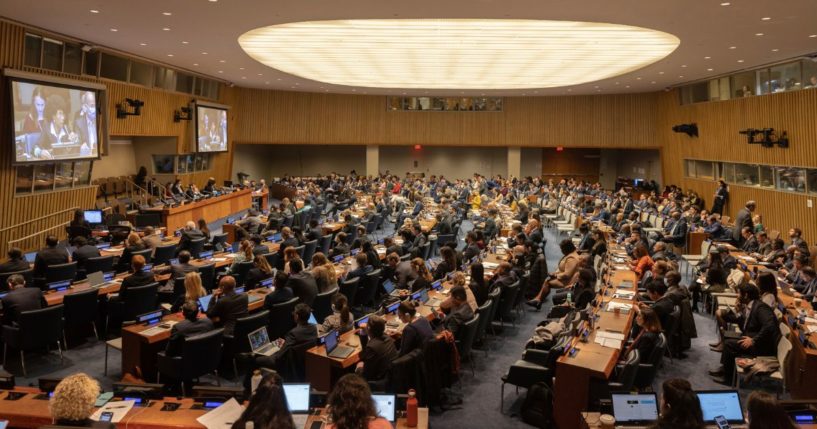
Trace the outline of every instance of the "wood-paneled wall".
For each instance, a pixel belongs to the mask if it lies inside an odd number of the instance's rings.
[[[589,148],[568,148],[561,151],[552,150],[552,149],[542,151],[542,170],[541,174],[547,179],[552,179],[556,182],[564,178],[574,178],[594,182],[598,181],[600,169],[600,150]]]
[[[684,178],[683,159],[696,159],[817,168],[817,90],[809,89],[800,91],[681,106],[676,91],[660,94],[658,119],[656,128],[657,140],[662,146],[664,182],[696,190],[710,206],[716,185],[713,181]],[[756,200],[758,204],[757,212],[763,215],[765,227],[784,231],[793,226],[802,227],[806,240],[812,243],[817,242],[817,209],[807,207],[807,200],[811,199],[817,204],[817,197],[730,184],[730,199],[726,212],[734,216],[747,200]],[[741,129],[767,127],[789,132],[790,148],[767,148],[748,144],[745,136],[738,133]],[[687,135],[671,132],[672,125],[697,122],[700,137],[691,139]]]

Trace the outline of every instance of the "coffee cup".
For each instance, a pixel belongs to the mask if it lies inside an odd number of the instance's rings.
[[[616,420],[615,419],[612,415],[606,414],[602,414],[599,419],[600,423],[602,429],[613,429],[615,425]]]

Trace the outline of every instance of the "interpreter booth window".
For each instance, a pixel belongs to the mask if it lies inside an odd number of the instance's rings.
[[[756,94],[756,72],[752,71],[736,74],[731,76],[731,89],[734,96],[733,98],[738,98],[752,96]]]
[[[174,172],[175,162],[175,155],[155,155],[154,153],[153,158],[154,174],[171,174]]]
[[[759,95],[770,94],[771,90],[769,69],[765,68],[756,71],[757,77],[757,90],[755,93]]]
[[[807,177],[807,188],[809,194],[817,194],[817,169],[809,169],[806,171]]]
[[[62,71],[63,55],[63,43],[60,41],[47,38],[43,38],[42,62],[41,67],[45,69],[56,71]]]
[[[772,93],[798,90],[802,88],[801,79],[802,75],[801,70],[801,64],[799,61],[775,66],[770,69],[770,87]]]
[[[26,34],[24,46],[24,65],[39,68],[41,63],[42,39],[43,37],[31,34]]]
[[[75,187],[80,186],[88,186],[90,183],[91,174],[93,163],[92,161],[75,161],[73,170],[74,184]]]
[[[775,188],[775,176],[773,167],[769,166],[760,165],[759,170],[760,186],[764,188]]]
[[[54,183],[55,181],[55,189],[68,188],[72,187],[73,183],[73,163],[71,162],[56,163],[56,169]]]
[[[188,171],[188,155],[182,155],[178,157],[177,168],[177,173],[181,173],[181,174],[189,172]]]
[[[806,191],[806,174],[804,169],[798,168],[778,167],[776,168],[777,176],[777,189],[783,191],[805,193]]]
[[[809,60],[803,60],[801,63],[802,67],[803,85],[804,88],[813,89],[817,89],[817,62]]]
[[[100,69],[100,77],[115,80],[127,82],[129,62],[128,59],[114,55],[103,53]]]
[[[154,67],[152,65],[135,61],[131,61],[130,78],[129,77],[130,82],[136,84],[148,87],[150,87],[153,80],[153,71]]]
[[[685,174],[686,177],[696,177],[695,174],[695,160],[686,160],[684,164]]]
[[[43,191],[49,191],[54,189],[54,174],[55,164],[37,164],[34,169],[34,192]]]
[[[759,184],[758,165],[740,164],[735,164],[735,183],[740,185],[749,186],[758,186]]]
[[[16,178],[15,193],[19,195],[22,194],[31,194],[33,186],[33,181],[34,165],[28,165],[26,166],[20,166],[16,167]]]
[[[696,161],[696,177],[704,179],[715,179],[714,163],[710,161]]]
[[[728,183],[735,183],[735,164],[731,163],[721,163],[720,170],[720,178]]]

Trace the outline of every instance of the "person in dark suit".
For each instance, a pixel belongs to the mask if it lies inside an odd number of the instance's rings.
[[[374,315],[369,317],[367,325],[368,340],[366,346],[360,354],[360,361],[357,366],[356,371],[368,381],[382,380],[386,377],[392,365],[392,361],[397,358],[399,354],[392,339],[385,334],[386,323],[384,318],[380,316]]]
[[[667,288],[664,282],[663,278],[656,278],[648,283],[646,286],[646,293],[652,303],[653,304],[639,303],[639,307],[644,308],[648,307],[655,311],[662,327],[668,327],[669,318],[674,309],[675,305],[671,297],[665,296]]]
[[[13,247],[8,250],[8,260],[0,265],[0,273],[7,273],[23,271],[30,269],[30,265],[25,259],[22,252],[19,248]]]
[[[359,277],[363,277],[374,270],[373,266],[368,263],[368,256],[364,253],[360,252],[355,257],[355,261],[357,268],[348,272],[345,281],[348,281]]]
[[[140,236],[135,232],[131,232],[128,236],[126,242],[123,252],[119,259],[117,271],[121,272],[127,270],[130,265],[131,258],[133,253],[144,250],[148,247],[146,245],[142,240]]]
[[[155,278],[153,273],[149,271],[142,271],[146,263],[145,258],[141,255],[136,255],[131,260],[131,266],[134,273],[123,279],[119,292],[118,298],[123,301],[127,294],[128,289],[134,287],[144,286],[155,282]]]
[[[735,219],[735,225],[732,231],[732,239],[738,246],[742,245],[742,239],[741,232],[744,227],[748,227],[754,231],[754,225],[752,219],[752,213],[756,207],[756,202],[750,199],[738,213]]]
[[[307,241],[311,241],[315,240],[319,242],[323,237],[322,228],[319,226],[318,219],[312,218],[309,223],[309,228],[306,234]]]
[[[594,240],[593,235],[590,231],[589,225],[586,223],[582,223],[579,227],[580,238],[579,242],[577,246],[577,252],[582,253],[589,253],[595,243],[595,238]]]
[[[73,244],[75,248],[71,259],[77,262],[77,269],[85,269],[85,264],[89,258],[101,257],[99,249],[95,246],[88,243],[86,238],[82,236],[78,236],[73,239]]]
[[[471,320],[474,316],[473,312],[467,301],[467,294],[464,287],[460,286],[455,286],[450,291],[452,306],[450,312],[446,315],[440,311],[438,314],[442,319],[442,326],[449,331],[458,339],[463,326],[467,322]]]
[[[658,343],[659,336],[662,330],[662,326],[656,312],[651,307],[640,307],[636,317],[636,323],[638,332],[632,342],[621,356],[626,359],[631,350],[638,350],[640,359],[647,361]]]
[[[96,117],[97,113],[94,91],[83,91],[81,96],[82,102],[81,109],[77,114],[74,121],[74,129],[79,136],[79,142],[81,145],[81,155],[86,156],[97,153],[98,138]]]
[[[497,234],[498,230],[496,219],[498,212],[496,208],[490,208],[488,211],[488,215],[485,221],[484,232],[486,239],[491,240]]]
[[[466,243],[466,247],[463,251],[463,260],[468,262],[480,253],[480,250],[476,243],[477,241],[477,235],[472,231],[467,234],[465,239]]]
[[[723,180],[719,180],[719,186],[714,195],[713,204],[711,211],[711,213],[723,214],[723,209],[726,204],[728,200],[729,194],[727,184]]]
[[[282,271],[277,271],[274,282],[275,287],[273,292],[266,295],[264,302],[264,309],[271,310],[273,305],[276,304],[286,302],[295,297],[295,296],[292,290],[287,284],[289,276],[288,274]]]
[[[335,240],[335,244],[330,253],[330,259],[340,255],[345,255],[350,253],[350,246],[346,243],[347,235],[346,233],[341,232],[336,235]]]
[[[397,312],[399,319],[406,324],[402,332],[400,345],[399,356],[405,355],[416,349],[422,349],[428,340],[433,338],[434,334],[433,329],[429,321],[424,317],[416,317],[416,312],[415,305],[409,301],[404,301],[399,306]]]
[[[716,382],[731,385],[731,380],[734,370],[735,358],[739,356],[766,356],[775,355],[777,351],[777,344],[781,334],[772,308],[760,300],[760,294],[758,288],[751,284],[744,284],[739,288],[738,305],[737,312],[731,312],[725,315],[723,319],[730,323],[737,323],[742,329],[742,335],[741,339],[727,338],[723,339],[723,348],[720,367],[709,372]]]
[[[456,253],[451,247],[447,246],[440,247],[440,255],[442,260],[435,268],[433,275],[434,280],[440,280],[448,274],[457,270]]]
[[[187,273],[199,271],[198,270],[197,266],[190,264],[191,255],[189,251],[185,250],[180,252],[177,258],[179,263],[170,265],[171,278],[185,277]]]
[[[209,318],[198,318],[199,310],[198,302],[193,301],[187,301],[182,307],[182,312],[184,319],[172,327],[170,337],[165,352],[167,356],[181,356],[183,344],[186,338],[205,333],[214,330],[214,323]]]
[[[279,261],[277,269],[284,269],[285,254],[286,248],[291,247],[297,247],[299,244],[297,239],[293,236],[292,231],[289,227],[284,227],[281,231],[281,237],[282,241],[279,245],[278,256],[279,254]],[[265,253],[269,253],[268,249]]]
[[[301,259],[297,258],[289,261],[290,275],[286,285],[291,288],[293,292],[299,299],[299,303],[304,303],[310,306],[312,305],[318,293],[317,283],[312,274],[303,270],[303,263]]]
[[[248,315],[248,296],[243,293],[236,293],[235,288],[236,282],[232,276],[223,276],[219,282],[219,288],[213,292],[213,296],[206,311],[207,317],[211,319],[217,327],[224,327],[224,334],[228,336],[232,334],[237,319]]]
[[[740,250],[749,254],[755,253],[759,250],[759,245],[757,240],[752,230],[745,226],[741,232],[744,242]]]
[[[197,240],[205,238],[204,234],[200,230],[196,228],[196,223],[192,221],[188,221],[185,226],[181,234],[180,240],[178,245],[177,254],[185,250],[189,251],[191,248],[191,241]]]
[[[69,262],[69,256],[65,250],[58,248],[58,241],[57,237],[53,235],[46,236],[46,247],[37,252],[34,264],[34,277],[44,277],[48,266],[62,264]]]
[[[18,274],[14,274],[9,277],[7,281],[7,286],[10,291],[2,298],[2,307],[3,311],[2,320],[3,325],[14,325],[19,319],[20,313],[27,311],[36,310],[46,307],[47,304],[40,289],[31,287],[25,287],[25,280],[23,276]]]
[[[245,388],[249,391],[252,372],[253,368],[261,367],[274,369],[278,367],[279,361],[284,357],[294,348],[317,343],[318,335],[317,325],[313,325],[308,322],[312,311],[311,307],[303,303],[296,304],[293,315],[296,325],[293,329],[286,333],[284,337],[284,342],[280,349],[270,356],[261,356],[252,358],[251,369],[247,371],[244,381]]]
[[[801,254],[806,256],[810,256],[810,253],[807,242],[801,237],[802,233],[801,229],[797,227],[793,227],[788,231],[791,241],[786,251],[800,250]]]
[[[681,211],[672,211],[671,216],[673,223],[667,233],[662,237],[661,241],[668,243],[680,248],[684,248],[686,244],[688,226],[686,220],[681,217]]]

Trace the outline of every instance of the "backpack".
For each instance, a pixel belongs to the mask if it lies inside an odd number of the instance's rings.
[[[537,382],[531,386],[528,390],[520,410],[520,414],[524,422],[542,429],[549,428],[552,419],[553,409],[553,395],[551,389],[543,382]]]

